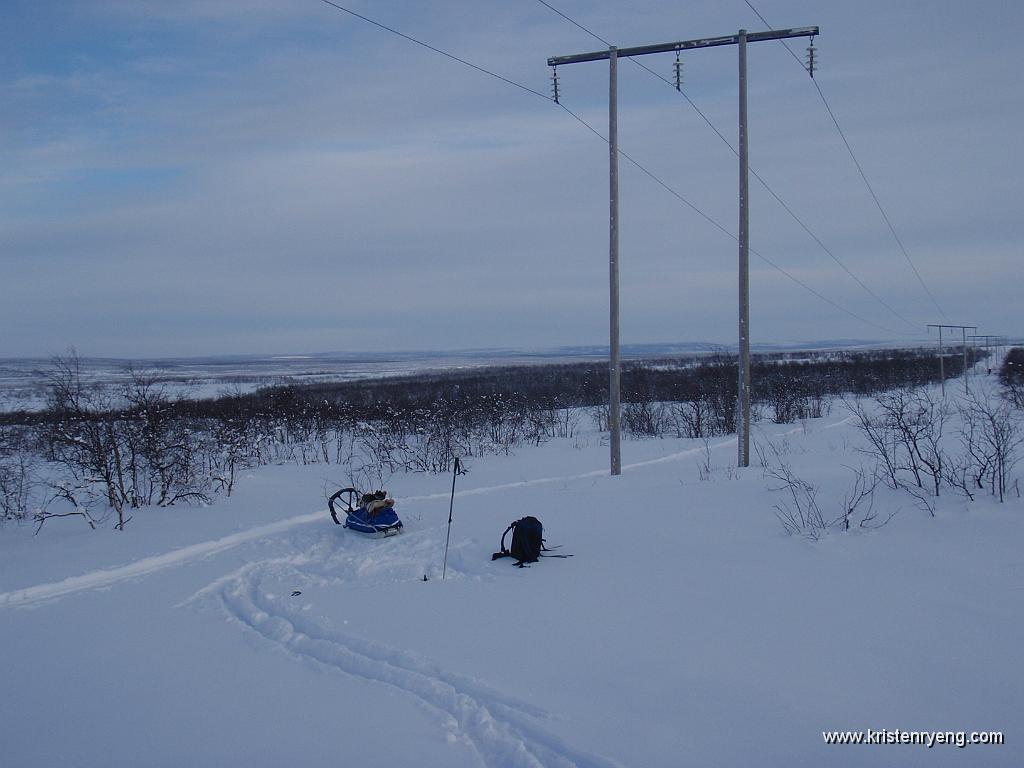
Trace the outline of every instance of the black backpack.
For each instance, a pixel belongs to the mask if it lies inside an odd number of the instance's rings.
[[[540,521],[532,516],[527,516],[510,524],[502,535],[501,542],[501,551],[492,555],[492,560],[507,557],[515,558],[517,567],[524,567],[524,564],[537,562],[540,557],[568,557],[572,555],[545,555],[541,553],[549,551],[544,545],[543,532],[543,527]],[[505,549],[505,539],[510,530],[512,534],[510,549]]]

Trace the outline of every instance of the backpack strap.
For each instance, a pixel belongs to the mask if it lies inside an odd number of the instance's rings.
[[[541,547],[542,553],[538,556],[542,557],[563,558],[568,558],[574,556],[571,554],[543,554],[546,552],[551,552],[554,550],[560,549],[563,545],[559,545],[549,548],[543,543],[547,540],[542,540],[542,545]]]
[[[516,521],[511,523],[508,527],[503,533],[501,538],[500,547],[502,553],[508,554],[508,551],[505,546],[505,538],[508,533],[516,528],[518,521]]]
[[[510,557],[511,553],[505,547],[505,536],[516,527],[518,521],[515,521],[508,526],[502,535],[500,545],[500,552],[492,553],[492,561],[504,557]]]

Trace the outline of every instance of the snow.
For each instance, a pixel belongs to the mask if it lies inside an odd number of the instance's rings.
[[[235,495],[207,508],[141,509],[124,532],[92,531],[75,519],[50,521],[37,537],[30,525],[0,529],[0,736],[4,766],[596,766],[784,766],[1021,765],[1024,676],[1022,500],[942,496],[933,518],[906,495],[880,487],[877,504],[897,516],[882,529],[833,533],[816,542],[785,535],[772,509],[780,500],[759,468],[735,469],[735,438],[710,440],[711,478],[699,480],[706,445],[698,440],[625,441],[623,476],[609,478],[607,448],[594,433],[470,461],[468,475],[458,477],[446,579],[441,579],[452,476],[395,475],[388,484],[407,529],[398,537],[368,540],[331,523],[324,492],[345,482],[343,470],[333,466],[273,466],[240,478]],[[850,416],[838,405],[828,417],[795,425],[758,424],[754,440],[772,440],[798,475],[815,483],[825,511],[837,510],[857,464],[859,439]],[[1004,731],[1002,746],[825,745],[821,731],[870,729]],[[490,558],[507,523],[528,513],[541,518],[549,544],[575,556],[519,568]]]

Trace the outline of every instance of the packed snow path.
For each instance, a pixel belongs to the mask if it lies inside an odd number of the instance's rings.
[[[366,552],[361,547],[336,549],[317,543],[305,554],[267,560],[246,566],[198,593],[195,600],[215,593],[228,614],[244,626],[297,657],[309,659],[337,671],[375,683],[385,684],[412,696],[441,716],[451,741],[458,739],[468,742],[484,765],[505,768],[618,768],[619,763],[572,748],[542,725],[550,716],[543,710],[490,689],[481,682],[446,670],[413,654],[344,633],[309,616],[309,610],[289,608],[290,590],[301,591],[309,585],[339,591],[352,586]],[[387,564],[399,568],[411,561],[419,562],[424,549],[436,549],[436,541],[413,534],[388,540]]]
[[[106,588],[122,581],[136,578],[222,552],[244,543],[273,536],[303,525],[323,522],[327,512],[320,511],[292,517],[270,524],[181,548],[162,555],[145,558],[122,566],[94,571],[58,581],[0,593],[0,608],[22,607],[59,598],[85,590]],[[457,491],[456,498],[469,497],[551,483],[562,483],[572,480],[607,476],[607,470],[596,470],[572,475],[541,478]],[[702,452],[704,448],[694,448],[676,452],[655,459],[624,465],[623,471],[690,458]],[[418,502],[432,501],[449,497],[446,493],[405,497],[401,501],[403,511]],[[717,449],[735,445],[735,437],[715,444],[712,448]]]

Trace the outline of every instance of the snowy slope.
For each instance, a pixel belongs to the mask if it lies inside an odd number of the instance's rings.
[[[1019,614],[1024,584],[1024,504],[1014,496],[1006,504],[942,497],[932,519],[906,496],[880,489],[878,504],[899,514],[881,530],[833,534],[816,543],[784,535],[772,509],[779,500],[758,467],[735,471],[735,440],[711,440],[712,477],[701,481],[702,441],[654,440],[625,443],[623,476],[607,477],[607,450],[593,434],[470,462],[470,474],[459,478],[446,580],[441,579],[451,477],[395,476],[389,485],[408,529],[400,537],[369,541],[332,524],[323,507],[325,483],[345,480],[335,467],[275,467],[242,479],[235,496],[207,509],[143,510],[122,534],[52,520],[38,537],[27,527],[0,531],[0,738],[5,766],[703,766],[1020,765],[1023,761],[1024,621]],[[839,507],[859,438],[840,406],[827,418],[795,426],[759,425],[757,439],[772,439],[799,474],[819,486],[822,505]],[[824,745],[821,731],[874,729],[1004,731],[1003,746]],[[547,541],[575,555],[520,569],[490,558],[508,521],[533,513],[545,523]]]

